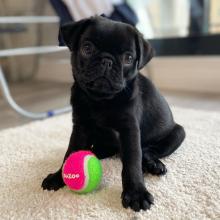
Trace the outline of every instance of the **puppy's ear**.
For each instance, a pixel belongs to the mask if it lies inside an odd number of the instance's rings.
[[[138,69],[141,69],[151,60],[155,53],[154,50],[148,41],[144,39],[143,35],[138,31],[136,29],[136,42],[137,48],[138,64]]]
[[[79,43],[80,36],[87,27],[91,22],[91,19],[83,19],[81,20],[73,23],[73,22],[62,25],[60,29],[61,36],[62,36],[64,41],[67,47],[68,46],[70,50],[70,51],[74,51],[76,48],[78,41]]]

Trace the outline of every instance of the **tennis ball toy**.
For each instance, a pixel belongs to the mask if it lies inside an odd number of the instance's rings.
[[[86,151],[82,150],[73,153],[68,157],[63,165],[62,174],[63,179],[65,184],[73,191],[79,193],[87,193],[92,191],[98,187],[101,181],[102,173],[102,168],[101,163],[97,157],[90,151]]]

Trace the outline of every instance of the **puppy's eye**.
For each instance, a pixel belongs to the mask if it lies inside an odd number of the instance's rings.
[[[93,43],[87,42],[83,44],[81,48],[81,53],[83,56],[90,57],[93,53],[95,49],[94,45],[92,44]]]
[[[133,63],[133,57],[130,53],[126,53],[124,56],[124,64],[129,65]]]

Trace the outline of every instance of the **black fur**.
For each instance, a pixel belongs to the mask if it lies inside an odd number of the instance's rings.
[[[179,125],[174,122],[172,114],[168,105],[165,100],[154,86],[151,81],[139,73],[139,69],[148,63],[153,55],[153,51],[150,45],[135,28],[129,25],[99,17],[94,17],[88,19],[82,20],[74,24],[69,24],[62,27],[61,32],[66,43],[72,53],[71,61],[75,82],[72,88],[71,95],[71,102],[73,109],[73,129],[67,151],[64,160],[73,152],[82,149],[89,149],[95,153],[97,157],[101,159],[109,157],[119,153],[122,161],[122,183],[123,189],[122,196],[122,203],[125,208],[130,207],[136,211],[149,209],[153,201],[153,197],[147,190],[144,183],[143,172],[159,175],[166,173],[166,167],[159,159],[169,155],[175,151],[180,145],[184,139],[185,135],[184,129]],[[42,184],[43,189],[56,190],[64,186],[61,175],[62,166],[57,172],[46,177]]]

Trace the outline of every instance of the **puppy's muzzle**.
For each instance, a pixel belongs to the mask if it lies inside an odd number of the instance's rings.
[[[87,90],[94,95],[95,94],[102,94],[103,96],[107,95],[112,95],[121,91],[122,87],[122,85],[120,83],[116,84],[114,83],[113,85],[107,78],[103,77],[101,77],[93,81],[86,83]]]
[[[110,89],[110,92],[112,88],[108,80],[102,77],[98,79],[97,79],[94,81],[87,83],[87,88],[91,89],[89,90],[98,91],[109,91]]]

